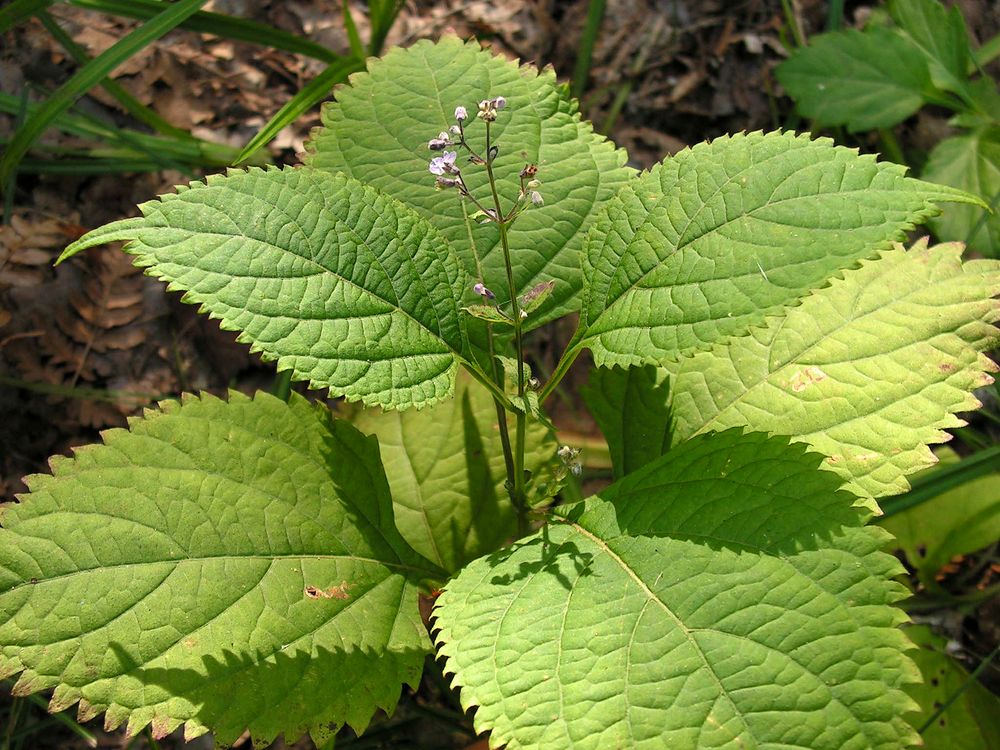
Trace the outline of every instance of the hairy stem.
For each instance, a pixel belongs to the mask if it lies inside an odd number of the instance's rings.
[[[517,512],[519,534],[523,535],[528,529],[528,513],[525,483],[524,458],[525,452],[526,420],[523,404],[526,383],[523,368],[524,357],[522,335],[522,323],[516,285],[514,281],[506,221],[497,188],[493,165],[494,155],[491,140],[491,123],[486,121],[486,169],[495,208],[497,225],[499,230],[512,312],[517,368],[517,392],[522,408],[516,410],[516,427],[512,466],[508,468],[508,482],[512,485],[510,489],[511,500]],[[506,427],[506,418],[502,422]]]

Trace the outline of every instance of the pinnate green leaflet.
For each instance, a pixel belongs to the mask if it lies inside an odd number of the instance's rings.
[[[584,260],[585,298],[576,345],[590,347],[599,366],[652,364],[744,330],[826,282],[831,276],[878,251],[936,212],[936,201],[977,201],[960,191],[907,178],[902,167],[832,145],[832,141],[785,133],[753,133],[726,137],[680,152],[638,179],[612,199],[588,236]]]
[[[877,27],[863,32],[852,30],[822,34],[811,38],[808,46],[799,49],[776,69],[776,78],[794,100],[799,112],[821,126],[844,125],[853,132],[894,126],[916,112],[933,92],[930,70],[923,52],[911,40],[895,31]]]
[[[495,405],[488,392],[466,375],[460,373],[454,398],[424,410],[383,412],[375,409],[359,409],[350,420],[360,430],[377,436],[394,505],[397,527],[413,548],[451,573],[478,556],[498,548],[516,533],[516,519],[504,485],[506,478]],[[555,453],[556,444],[548,429],[535,420],[527,428],[526,469],[537,475]]]
[[[849,272],[759,329],[667,366],[672,378],[675,443],[701,432],[739,426],[797,437],[827,457],[826,465],[846,479],[848,488],[860,495],[876,497],[904,492],[908,487],[904,476],[935,461],[926,444],[948,440],[944,429],[965,424],[954,415],[980,406],[970,391],[990,383],[997,366],[981,352],[997,345],[999,331],[992,325],[1000,315],[1000,262],[983,260],[961,263],[962,246],[954,244],[929,247],[924,239],[907,252],[901,245]]]
[[[522,748],[595,750],[612,747],[644,749],[733,747],[898,750],[915,736],[899,715],[913,706],[899,687],[917,677],[905,655],[906,639],[896,627],[903,615],[889,605],[906,592],[888,579],[902,570],[897,560],[879,550],[888,536],[878,528],[862,526],[864,518],[833,474],[819,468],[821,457],[782,439],[730,430],[693,439],[585,502],[558,510],[561,520],[505,550],[472,563],[448,584],[435,609],[438,644],[466,706],[476,708],[476,728],[492,731],[491,745]]]
[[[421,406],[441,400],[453,391],[456,370],[467,345],[459,302],[469,286],[463,269],[440,234],[407,207],[346,176],[299,168],[239,171],[213,177],[142,205],[143,217],[115,222],[87,234],[64,251],[64,258],[86,248],[117,240],[131,240],[126,250],[136,256],[135,263],[185,293],[185,301],[197,303],[228,330],[241,330],[240,340],[315,388],[328,388],[332,395],[390,408]]]
[[[104,445],[81,449],[73,459],[53,458],[53,474],[29,477],[31,493],[5,511],[0,538],[0,677],[20,674],[15,693],[55,688],[51,706],[58,710],[79,702],[84,719],[106,710],[109,728],[127,721],[131,734],[151,723],[157,737],[183,724],[189,739],[212,729],[221,743],[233,743],[247,727],[265,745],[281,732],[292,741],[305,731],[321,742],[346,722],[361,731],[377,708],[392,711],[404,682],[416,686],[429,643],[417,608],[417,581],[440,573],[410,549],[393,525],[393,511],[375,441],[295,395],[289,404],[264,394],[252,399],[233,393],[227,403],[211,397],[166,403],[126,429],[107,432]]]
[[[576,105],[558,85],[553,71],[518,66],[451,35],[434,44],[423,40],[406,49],[392,49],[382,59],[369,61],[368,73],[354,75],[323,112],[323,126],[308,145],[307,166],[337,172],[345,172],[414,207],[456,247],[468,272],[480,278],[505,278],[498,231],[494,225],[473,226],[474,247],[470,247],[470,206],[437,189],[427,170],[427,141],[452,125],[455,106],[463,105],[473,114],[478,101],[503,94],[509,103],[494,125],[494,140],[502,147],[495,165],[500,196],[516,195],[519,188],[518,173],[527,162],[538,163],[545,205],[523,213],[509,233],[511,247],[518,248],[513,273],[519,295],[541,282],[559,280],[544,308],[524,322],[529,329],[578,308],[581,279],[579,253],[585,233],[601,205],[635,173],[624,165],[627,156],[581,119]],[[470,191],[489,207],[493,204],[484,170],[465,170]],[[466,125],[470,140],[481,152],[485,127],[474,118]]]

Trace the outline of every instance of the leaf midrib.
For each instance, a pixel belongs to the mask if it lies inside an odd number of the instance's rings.
[[[627,286],[613,301],[609,303],[610,282],[620,270],[624,258],[630,254],[634,239],[644,227],[651,223],[654,210],[648,210],[642,222],[636,229],[619,258],[613,273],[609,275],[609,290],[605,294],[601,313],[595,318],[593,323],[588,322],[587,333],[614,307],[625,297],[634,291],[645,279],[658,270],[671,258],[698,241],[716,234],[724,228],[745,217],[752,216],[757,212],[787,202],[820,197],[825,198],[832,196],[848,196],[858,193],[870,196],[874,189],[869,185],[868,187],[846,190],[839,190],[806,196],[796,196],[773,201],[769,199],[763,204],[738,215],[735,219],[728,219],[705,232],[684,242],[679,242],[661,259]],[[786,155],[787,152],[779,152],[757,162],[735,174],[719,186],[715,192],[699,206],[698,210],[689,218],[682,231],[677,234],[682,239],[697,217],[722,190],[749,171],[758,168],[771,159]],[[815,164],[807,164],[795,170],[772,188],[772,195],[779,187],[804,169],[814,168]],[[641,201],[638,192],[638,188],[630,187],[636,198]],[[879,170],[874,177],[882,176],[883,171]],[[808,230],[815,228],[806,226],[797,228]],[[674,187],[678,186],[675,179]],[[729,277],[718,277],[724,279]]]
[[[56,581],[63,581],[76,576],[125,568],[159,565],[175,565],[185,563],[203,563],[218,560],[250,561],[254,560],[271,561],[301,559],[324,560],[346,560],[366,564],[371,564],[432,578],[435,573],[408,564],[391,562],[377,559],[347,554],[319,553],[288,553],[286,554],[247,554],[201,555],[178,558],[169,558],[154,560],[115,563],[87,568],[81,568],[61,574],[24,582],[0,592],[0,597],[29,586],[36,587]]]
[[[258,280],[293,280],[328,274],[341,283],[361,292],[365,296],[377,299],[394,311],[410,319],[420,328],[445,345],[452,353],[461,358],[461,352],[445,339],[442,331],[435,331],[400,306],[398,299],[393,302],[352,280],[347,278],[312,258],[303,255],[290,248],[280,246],[269,240],[240,234],[212,231],[194,230],[184,227],[171,225],[160,205],[154,204],[166,226],[142,226],[149,218],[144,216],[133,221],[138,229],[155,230],[159,228],[185,233],[187,238],[212,237],[222,238],[224,242],[241,239],[248,242],[256,242],[276,252],[280,255],[289,254],[316,268],[316,273],[302,276],[265,276],[246,274],[224,273],[195,264],[182,266],[186,269],[196,269],[203,274],[221,276],[225,278],[240,278]],[[155,262],[157,275],[176,283],[180,283],[180,277],[166,272],[165,266],[172,264],[177,265],[176,261],[161,260],[158,254],[162,247],[148,244],[144,239],[134,238],[139,247],[125,247],[126,251]],[[334,225],[345,228],[356,240],[358,245],[365,247],[377,262],[380,256],[373,250],[368,241],[364,239],[349,225],[339,218],[331,214]],[[252,193],[236,190],[231,186],[227,188],[244,196],[249,196],[271,208],[285,213],[282,209]],[[192,288],[187,289],[199,303],[208,304],[214,301],[214,294],[206,298],[203,292],[197,292]],[[172,196],[166,196],[176,200],[183,200],[190,197],[189,191]],[[391,276],[383,268],[383,274],[395,292]],[[423,286],[423,278],[416,268],[411,269]],[[184,201],[201,207],[209,205],[199,201]],[[435,318],[440,326],[441,321],[436,308],[432,308]],[[246,311],[265,318],[273,317],[260,312]],[[442,259],[441,273],[445,271],[444,265],[447,259]],[[300,232],[309,244],[308,236],[300,229]],[[217,207],[209,206],[213,211],[221,213]],[[212,189],[213,186],[206,186],[198,189]],[[286,188],[293,189],[286,184],[282,183]],[[230,309],[247,309],[234,307]],[[417,244],[418,249],[423,242]],[[173,241],[171,245],[179,244]]]

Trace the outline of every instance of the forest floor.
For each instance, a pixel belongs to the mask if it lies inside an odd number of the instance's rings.
[[[91,250],[56,268],[52,264],[62,248],[89,229],[136,212],[135,206],[193,177],[177,170],[138,174],[20,175],[6,222],[0,228],[0,502],[26,490],[23,475],[46,470],[47,457],[99,439],[99,431],[118,426],[157,401],[183,392],[270,389],[275,375],[229,333],[134,268],[117,249]],[[800,127],[772,72],[786,55],[787,23],[780,0],[610,0],[581,109],[614,142],[627,149],[634,166],[645,168],[689,145],[731,132]],[[321,63],[297,55],[177,30],[116,70],[115,79],[174,125],[209,140],[241,147],[276,110],[322,68]],[[387,43],[404,45],[452,31],[463,37],[475,37],[502,55],[539,65],[552,65],[564,81],[572,74],[588,2],[543,0],[412,0],[405,5]],[[24,89],[53,90],[75,69],[72,61],[41,24],[31,21],[0,37],[0,92],[19,97]],[[331,0],[215,0],[207,8],[264,22],[347,53],[349,44],[338,5]],[[105,50],[136,23],[57,4],[51,12],[76,42],[93,55]],[[925,153],[947,128],[946,115],[927,109],[896,132],[906,153]],[[294,163],[319,115],[315,109],[284,130],[269,149],[276,164]],[[1000,3],[990,0],[960,1],[972,37],[981,42],[1000,31]],[[828,2],[802,0],[794,4],[801,29],[808,37],[825,29]],[[79,103],[82,108],[121,125],[129,120],[99,88]],[[578,433],[591,433],[595,426],[571,403],[556,414],[559,426]],[[537,334],[532,344],[540,357],[568,332],[557,327]],[[29,747],[83,747],[64,731]],[[846,23],[857,23],[872,9],[866,4],[846,2]],[[52,147],[76,145],[71,137],[51,132],[43,140]],[[103,747],[128,747],[121,734],[98,735]],[[998,607],[976,626],[997,632]],[[10,136],[14,120],[0,114],[0,136]],[[612,103],[623,87],[628,93],[619,112]],[[851,145],[877,151],[878,143],[859,139]],[[364,19],[364,4],[356,2],[355,19]],[[160,747],[181,746],[168,738]]]

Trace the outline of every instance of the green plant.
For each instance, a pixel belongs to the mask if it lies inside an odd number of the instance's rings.
[[[0,542],[0,677],[18,675],[16,693],[51,689],[53,710],[80,703],[80,715],[163,735],[183,724],[188,738],[212,730],[224,744],[248,728],[258,742],[307,732],[321,743],[346,723],[362,732],[378,707],[391,712],[403,684],[416,685],[432,644],[417,599],[443,587],[432,620],[437,653],[496,748],[722,747],[899,748],[918,739],[903,715],[917,706],[902,691],[916,676],[901,630],[899,563],[881,550],[889,534],[867,523],[879,498],[906,489],[906,475],[934,460],[926,444],[941,441],[995,367],[980,352],[995,342],[1000,263],[961,260],[961,247],[894,244],[945,201],[977,202],[961,191],[906,178],[904,169],[804,135],[751,133],[700,144],[637,176],[621,151],[594,133],[550,73],[518,67],[453,38],[389,52],[337,93],[301,167],[228,172],[141,206],[143,215],[91,231],[63,254],[122,239],[137,262],[295,378],[356,403],[338,416],[302,398],[186,396],[104,435],[104,444],[52,459],[52,474],[28,477],[31,492],[4,511]],[[582,502],[560,502],[560,489],[580,465],[576,449],[554,443],[543,404],[584,348],[598,363],[588,397],[611,448],[617,482]],[[579,312],[579,327],[552,376],[541,385],[526,362],[525,338],[545,322]]]
[[[775,75],[795,102],[799,112],[821,126],[846,126],[848,131],[880,130],[887,150],[895,159],[903,157],[888,130],[927,105],[936,105],[955,112],[950,123],[958,132],[940,142],[930,153],[922,170],[922,178],[960,188],[980,196],[995,209],[1000,201],[1000,94],[995,81],[982,70],[1000,51],[1000,36],[974,51],[958,6],[947,9],[937,0],[889,0],[888,8],[893,26],[873,21],[865,30],[836,31],[816,36],[777,68]],[[1000,212],[984,213],[980,206],[950,206],[930,224],[942,239],[959,240],[989,256],[1000,257]]]

